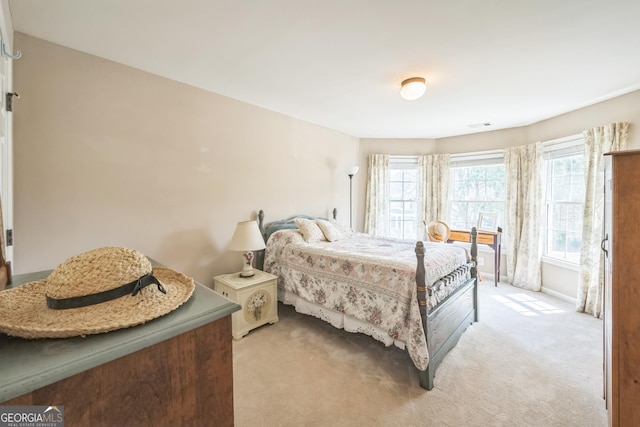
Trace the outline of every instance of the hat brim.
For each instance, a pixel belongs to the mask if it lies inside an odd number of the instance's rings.
[[[64,338],[102,333],[138,325],[167,314],[176,309],[190,298],[195,288],[193,279],[173,270],[163,267],[153,267],[153,275],[163,284],[166,294],[161,293],[155,285],[146,286],[136,297],[128,295],[109,301],[84,307],[62,310],[54,310],[47,307],[45,294],[46,279],[32,282],[10,289],[2,291],[0,295],[0,332],[13,336],[31,339],[38,338]]]

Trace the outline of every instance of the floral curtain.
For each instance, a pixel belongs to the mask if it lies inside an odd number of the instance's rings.
[[[600,244],[602,237],[604,213],[604,174],[602,168],[603,154],[607,152],[625,150],[628,145],[628,131],[629,123],[624,122],[610,124],[583,131],[585,144],[584,161],[585,177],[585,198],[581,253],[580,258],[580,269],[576,311],[592,314],[596,317],[600,317],[602,308],[603,285],[602,281],[604,260],[603,253],[600,248]]]
[[[448,220],[448,203],[450,154],[440,154],[438,155],[429,155],[419,156],[418,161],[418,239],[424,239],[426,235],[426,230],[424,222],[429,223],[430,221],[439,220],[446,223]]]
[[[376,236],[388,236],[388,193],[389,171],[389,155],[379,154],[374,154],[369,156],[368,161],[368,171],[365,213],[365,223],[364,232]]]
[[[509,238],[506,245],[507,263],[507,280],[515,286],[539,292],[541,288],[541,260],[542,246],[541,239],[543,231],[540,225],[542,217],[541,166],[541,143],[527,145],[509,148],[504,150],[507,191],[506,196],[506,228],[509,232]]]

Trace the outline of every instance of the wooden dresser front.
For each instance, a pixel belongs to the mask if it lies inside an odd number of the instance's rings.
[[[72,426],[192,426],[234,426],[231,317],[227,316],[216,321],[128,355],[96,367],[2,403],[2,405],[64,405],[65,425]]]
[[[605,252],[604,295],[604,338],[605,396],[610,426],[640,426],[640,247],[637,239],[640,234],[640,150],[609,153],[605,158],[605,212],[602,248]]]

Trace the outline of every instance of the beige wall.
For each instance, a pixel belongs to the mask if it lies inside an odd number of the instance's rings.
[[[443,153],[459,153],[498,149],[541,141],[546,141],[578,134],[586,129],[613,122],[630,121],[630,149],[640,149],[640,90],[631,93],[608,100],[565,114],[527,126],[440,139],[391,140],[387,139],[361,139],[359,159],[360,157],[361,172],[366,175],[367,155],[375,153],[383,153],[397,155]],[[578,272],[555,265],[544,263],[542,269],[543,288],[569,298],[575,298],[577,289]],[[363,177],[359,183],[359,197],[356,202],[358,212],[364,212],[366,189],[366,181]],[[485,255],[485,264],[480,270],[493,275],[493,266],[491,260],[491,253]],[[506,261],[503,255],[501,277],[506,279]],[[358,226],[362,229],[365,218],[358,218]]]
[[[15,44],[23,53],[22,59],[14,62],[14,88],[21,96],[14,108],[15,273],[52,268],[71,255],[103,245],[130,246],[209,285],[213,275],[241,269],[240,253],[226,251],[237,221],[254,219],[258,209],[264,209],[269,221],[297,214],[326,215],[336,206],[348,223],[349,181],[345,171],[357,161],[359,139],[285,116],[25,35],[15,33]]]

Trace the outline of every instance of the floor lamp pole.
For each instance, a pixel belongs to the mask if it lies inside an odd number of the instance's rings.
[[[352,222],[352,179],[354,175],[355,174],[349,174],[350,184],[350,228],[353,229]]]

